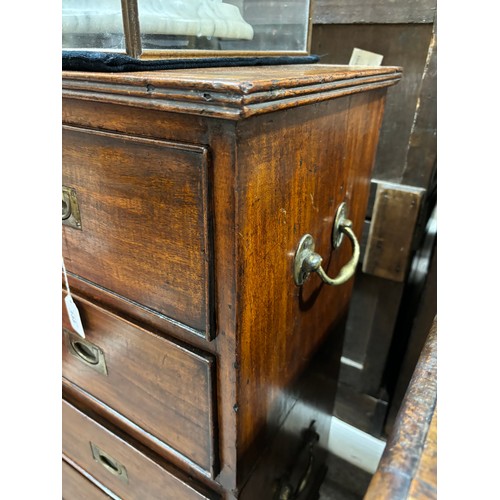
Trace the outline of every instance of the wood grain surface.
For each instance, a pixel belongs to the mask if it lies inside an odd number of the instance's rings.
[[[437,7],[436,0],[422,0],[414,2],[409,2],[405,0],[359,0],[355,1],[349,0],[315,0],[313,4],[313,23],[318,24],[401,24],[432,23],[435,19]]]
[[[414,24],[410,25],[392,24],[326,24],[315,26],[312,39],[312,52],[322,55],[322,62],[334,64],[348,64],[354,47],[383,55],[383,65],[404,67],[404,75],[400,82],[388,92],[373,175],[374,179],[378,179],[390,182],[400,182],[405,170],[408,146],[414,124],[415,111],[419,102],[422,83],[422,76],[425,71],[429,44],[432,38],[433,30],[432,24]],[[418,167],[414,162],[416,170],[424,168],[425,173],[421,178],[423,182],[419,187],[427,187],[428,171],[421,163]]]
[[[379,465],[363,500],[377,500],[381,498],[414,499],[437,499],[437,442],[436,438],[437,426],[437,319],[436,317],[409,386]]]
[[[108,412],[118,412],[144,430],[141,437],[147,442],[153,440],[163,444],[163,452],[168,457],[175,450],[212,474],[214,473],[214,433],[213,368],[214,360],[210,356],[191,350],[141,328],[73,294],[85,327],[85,339],[102,350],[107,369],[106,375],[95,370],[92,366],[70,352],[69,335],[63,335],[63,358],[62,373],[65,378],[100,401],[108,408]],[[71,330],[70,323],[63,307],[63,328]]]
[[[333,277],[351,257],[352,251],[347,238],[338,250],[333,250],[331,241],[336,210],[342,202],[346,202],[356,235],[360,238],[368,195],[371,169],[373,165],[384,100],[383,91],[374,91],[301,109],[289,110],[243,122],[238,128],[240,137],[238,183],[239,202],[237,228],[239,292],[237,329],[239,341],[238,406],[240,451],[245,452],[265,424],[270,425],[285,409],[276,410],[276,405],[285,404],[284,391],[302,371],[327,335],[346,317],[353,281],[337,287],[325,286],[315,273],[302,287],[296,287],[293,278],[293,260],[300,238],[308,232],[315,238],[317,252],[323,257],[325,270]],[[270,420],[272,414],[279,415]]]
[[[62,437],[63,453],[112,492],[124,500],[136,500],[144,497],[146,493],[148,498],[176,498],[189,500],[194,499],[215,499],[216,495],[206,495],[193,485],[182,480],[179,476],[164,468],[160,464],[107,429],[67,402],[63,400],[63,424]],[[111,472],[94,458],[90,444],[93,444],[126,469],[127,477],[126,481]]]
[[[93,484],[75,469],[63,460],[62,463],[62,496],[63,500],[109,500],[111,497]]]
[[[256,462],[300,396],[296,385],[303,371],[328,338],[336,344],[331,368],[338,371],[342,334],[337,329],[345,319],[353,282],[330,289],[313,274],[302,288],[293,284],[293,259],[301,235],[312,233],[326,270],[333,277],[350,258],[352,251],[347,238],[338,251],[332,249],[331,238],[336,210],[345,201],[356,233],[360,239],[387,88],[401,78],[401,68],[355,68],[314,65],[293,67],[239,68],[112,75],[80,73],[64,73],[63,119],[72,138],[69,160],[72,170],[90,178],[81,183],[83,216],[91,206],[103,206],[113,217],[113,226],[98,233],[106,253],[130,246],[120,257],[124,270],[117,265],[111,278],[88,252],[81,270],[69,262],[70,284],[86,311],[91,303],[107,312],[89,332],[101,343],[112,337],[103,330],[114,325],[115,315],[135,327],[109,341],[125,352],[128,335],[141,348],[150,330],[155,336],[198,353],[202,359],[214,359],[215,439],[214,456],[220,465],[214,479],[172,456],[171,462],[226,499],[239,498]],[[152,214],[142,210],[137,214],[146,227],[140,231],[132,224],[133,216],[128,210],[124,222],[132,236],[121,238],[117,248],[112,243],[121,232],[120,217],[109,208],[116,197],[120,208],[125,203],[117,191],[124,176],[131,190],[138,171],[137,156],[151,161],[141,161],[144,170],[153,169],[156,202],[161,200],[171,212],[186,206],[184,231],[176,221],[168,243],[182,244],[186,255],[212,255],[213,262],[176,256],[168,245],[159,252],[168,223],[158,231],[152,221]],[[149,377],[136,371],[134,378],[167,385],[180,398],[201,397],[195,385],[205,375],[176,356],[174,363],[183,372],[171,383],[162,379],[157,369]],[[75,398],[82,408],[123,429],[117,410],[111,414],[92,393],[103,384],[90,384],[86,396],[78,385],[65,379],[65,398]],[[206,323],[211,307],[203,318],[203,289],[208,298],[212,296],[214,335],[191,335]],[[169,181],[187,198],[163,199],[160,193],[168,192]],[[212,216],[205,221],[198,216],[205,212],[203,196],[211,197]],[[200,456],[207,437],[202,435],[199,444],[183,453]],[[133,250],[146,236],[152,247],[137,255]],[[116,278],[132,269],[130,290]],[[203,164],[207,170],[208,196],[200,186]],[[201,402],[199,416],[193,410],[192,419],[202,418],[208,403]],[[130,437],[144,445],[137,430],[131,426]],[[177,276],[160,275],[166,264]],[[140,198],[142,208],[150,190],[143,188]],[[177,442],[197,438],[196,430],[191,437],[174,436]],[[189,279],[184,284],[178,275],[181,267]],[[103,180],[101,163],[112,176]],[[289,463],[272,465],[277,472]],[[297,421],[294,430],[310,424]],[[105,444],[111,446],[110,455],[118,451],[110,441]],[[75,256],[80,251],[74,240],[72,248]],[[212,250],[205,244],[207,229]],[[91,213],[91,221],[101,214],[96,210]],[[130,418],[137,419],[141,412],[137,409]],[[149,446],[158,455],[158,443]],[[80,167],[79,159],[85,159],[86,169]],[[166,406],[172,403],[157,394]],[[87,203],[93,191],[95,203]]]
[[[380,68],[339,66],[319,64],[308,65],[272,66],[260,66],[257,73],[253,67],[197,69],[113,74],[107,73],[63,72],[63,93],[64,97],[100,102],[111,102],[129,106],[238,120],[247,117],[327,100],[337,97],[394,85],[401,79],[402,71],[400,67],[385,66]]]
[[[208,199],[208,151],[203,147],[167,143],[157,140],[65,127],[63,131],[63,184],[76,190],[82,221],[82,230],[63,226],[63,253],[67,270],[144,307],[185,324],[204,335],[210,336],[209,274],[211,253],[208,219],[212,214]]]
[[[406,278],[408,269],[412,255],[414,230],[419,213],[422,200],[425,190],[408,186],[378,183],[366,249],[362,268],[364,273],[398,282],[404,282]]]

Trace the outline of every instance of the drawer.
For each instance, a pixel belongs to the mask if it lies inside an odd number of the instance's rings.
[[[63,500],[108,500],[112,498],[92,483],[81,474],[63,460],[62,463],[62,496]]]
[[[77,296],[73,296],[81,314],[86,336],[84,340],[72,332],[66,312],[63,306],[63,358],[62,371],[63,377],[104,404],[105,411],[116,412],[125,418],[120,420],[126,426],[140,427],[141,441],[152,440],[165,451],[167,457],[173,453],[182,460],[191,462],[213,476],[214,462],[214,423],[213,378],[214,362],[210,355],[188,349],[138,326]]]
[[[111,492],[124,500],[141,500],[145,498],[158,499],[172,499],[195,500],[214,498],[212,494],[204,492],[200,487],[189,482],[187,477],[181,477],[175,469],[168,470],[145,452],[132,445],[123,437],[118,436],[67,402],[63,400],[62,415],[62,445],[64,455]]]
[[[67,270],[100,288],[105,289],[135,305],[186,325],[196,334],[210,338],[212,329],[211,284],[212,250],[209,220],[211,216],[208,175],[208,150],[203,147],[71,127],[63,127],[62,140],[63,206],[63,254]]]

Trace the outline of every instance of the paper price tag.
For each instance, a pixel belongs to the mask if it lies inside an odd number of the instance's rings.
[[[357,48],[354,48],[348,65],[363,66],[380,66],[382,63],[383,55]]]
[[[70,322],[71,325],[75,332],[83,338],[85,338],[85,335],[79,311],[71,295],[67,274],[64,262],[64,259],[62,259],[62,268],[65,280],[67,292],[67,296],[65,298],[65,303]]]
[[[85,338],[85,335],[81,319],[80,314],[76,305],[73,300],[72,296],[69,293],[65,298],[65,303],[71,325],[75,332],[83,338]]]

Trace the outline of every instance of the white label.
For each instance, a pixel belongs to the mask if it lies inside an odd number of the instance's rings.
[[[73,300],[72,296],[69,293],[65,298],[66,307],[71,325],[75,332],[85,339],[85,335],[81,319],[80,314],[76,305]]]
[[[350,60],[349,65],[362,66],[380,66],[383,59],[383,55],[378,54],[368,51],[357,48],[354,48]]]

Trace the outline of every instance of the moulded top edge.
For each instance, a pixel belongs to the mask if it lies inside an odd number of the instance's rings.
[[[277,89],[313,86],[321,83],[349,81],[350,85],[355,85],[357,78],[363,79],[369,76],[387,76],[388,80],[392,80],[396,75],[400,76],[403,68],[390,66],[373,67],[323,64],[306,64],[301,65],[227,67],[213,68],[197,68],[185,70],[170,70],[123,73],[99,73],[68,71],[63,71],[63,88],[66,82],[85,81],[88,89],[94,81],[97,85],[137,87],[152,86],[156,88],[195,89],[211,90],[222,93],[227,92],[247,95],[259,92],[271,91]]]

